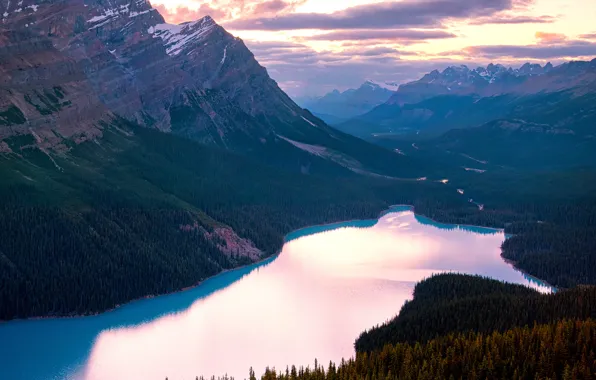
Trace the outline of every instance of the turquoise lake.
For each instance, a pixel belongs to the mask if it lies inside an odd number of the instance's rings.
[[[210,279],[188,291],[132,302],[113,311],[90,317],[14,321],[0,324],[0,379],[13,380],[62,379],[89,380],[170,380],[195,379],[195,376],[230,375],[240,379],[247,378],[251,365],[259,376],[268,365],[285,370],[286,365],[312,365],[316,357],[321,364],[354,356],[353,341],[364,330],[385,321],[398,313],[403,303],[411,297],[415,283],[435,273],[450,271],[487,276],[509,282],[524,284],[544,292],[552,291],[550,287],[516,270],[500,257],[500,246],[506,238],[502,230],[441,224],[414,214],[409,207],[393,207],[376,220],[355,221],[308,228],[289,234],[281,253],[265,262],[225,273]]]

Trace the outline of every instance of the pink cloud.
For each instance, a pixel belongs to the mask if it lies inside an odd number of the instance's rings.
[[[563,42],[567,40],[567,36],[563,34],[559,33],[552,33],[537,31],[535,34],[535,38],[541,43],[558,43]]]
[[[172,6],[161,4],[152,5],[163,15],[167,22],[177,24],[183,22],[196,20],[208,15],[215,19],[218,22],[223,22],[235,19],[234,15],[240,15],[240,19],[247,16],[274,16],[291,12],[298,6],[304,3],[307,0],[215,0],[208,3],[196,2],[197,8],[184,6]]]
[[[197,20],[208,15],[215,19],[216,21],[226,19],[228,16],[225,11],[213,8],[207,4],[203,4],[196,10],[185,7],[168,8],[163,5],[159,4],[154,6],[168,23],[177,24],[184,22]]]
[[[578,37],[582,39],[592,40],[596,40],[596,32],[593,33],[583,34]]]
[[[305,2],[306,0],[290,2],[279,0],[271,0],[256,4],[252,10],[252,14],[257,15],[261,15],[274,13],[275,14],[279,13],[283,11],[290,11],[294,9],[298,5]]]
[[[552,23],[556,21],[557,17],[547,15],[537,16],[533,16],[517,15],[509,13],[501,13],[496,15],[487,17],[481,17],[469,20],[470,25],[500,24],[539,24]]]

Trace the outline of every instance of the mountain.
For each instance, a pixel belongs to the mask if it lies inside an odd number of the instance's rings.
[[[336,124],[340,121],[345,121],[352,117],[364,114],[372,109],[376,106],[385,102],[392,96],[399,86],[394,83],[386,83],[369,80],[356,89],[351,89],[341,92],[335,90],[319,98],[305,98],[299,99],[299,104],[324,120],[332,124]]]
[[[274,82],[241,40],[232,36],[210,18],[172,26],[145,0],[27,0],[0,2],[0,223],[0,319],[100,312],[136,298],[180,290],[226,269],[259,261],[278,252],[288,232],[307,225],[374,216],[392,203],[414,202],[419,188],[428,186],[432,194],[446,193],[440,186],[412,181],[426,171],[425,165],[336,130],[294,103]],[[463,204],[457,197],[447,195],[452,203]]]
[[[451,94],[462,95],[476,94],[484,96],[495,95],[502,93],[509,93],[515,91],[519,85],[531,78],[549,73],[553,68],[552,64],[548,63],[543,67],[538,64],[531,64],[527,63],[518,69],[508,68],[500,64],[490,64],[486,67],[479,67],[475,69],[470,69],[465,65],[448,67],[441,72],[435,70],[425,75],[419,80],[402,85],[387,103],[400,105],[414,103],[434,96]]]
[[[428,158],[382,148],[338,131],[294,103],[267,74],[241,40],[232,36],[210,18],[172,26],[145,0],[26,0],[0,2],[0,248],[0,319],[97,313],[137,298],[180,290],[222,271],[271,257],[282,247],[285,233],[309,225],[374,216],[391,204],[412,204],[421,212],[440,221],[501,227],[512,220],[553,220],[553,226],[566,226],[558,240],[572,252],[554,261],[559,249],[549,252],[549,259],[535,259],[532,271],[559,274],[561,259],[584,257],[590,249],[592,230],[594,210],[593,203],[553,203],[552,194],[566,200],[592,190],[594,177],[583,172],[571,178],[548,174],[523,182],[518,175],[487,172],[476,183],[456,160]],[[532,134],[535,124],[551,123],[540,130],[547,134],[588,138],[592,126],[589,83],[590,62],[564,65],[565,75],[548,77],[548,86],[583,84],[565,92],[541,94],[555,98],[529,98],[514,110]],[[465,149],[456,135],[455,141],[439,141],[443,148]],[[476,194],[486,207],[480,208],[468,201],[467,194]],[[452,184],[467,190],[464,198],[452,188]],[[578,245],[578,230],[589,243]],[[574,281],[582,281],[583,271],[572,275]],[[534,251],[520,246],[520,251],[532,255]],[[532,225],[519,236],[537,230]],[[439,181],[444,177],[453,181],[447,185]],[[547,78],[554,70],[535,78]]]
[[[517,69],[492,64],[485,68],[469,69],[465,66],[452,66],[441,72],[435,70],[417,81],[405,84],[385,103],[366,113],[336,127],[341,130],[368,139],[374,134],[382,134],[402,135],[423,133],[437,135],[453,128],[475,127],[499,118],[524,118],[528,113],[538,115],[537,109],[550,112],[549,107],[563,104],[574,109],[573,104],[590,104],[585,101],[596,91],[596,60],[588,62],[568,62],[555,67],[549,64],[545,66],[526,64]],[[562,121],[555,126],[560,127],[568,123]]]
[[[4,3],[0,9],[3,18],[1,24],[0,141],[27,134],[35,137],[35,146],[49,154],[68,152],[70,142],[97,141],[104,133],[103,125],[118,116],[137,124],[258,158],[266,162],[299,172],[322,173],[356,171],[389,174],[398,174],[390,162],[399,158],[334,130],[292,101],[269,76],[240,39],[229,34],[210,17],[178,25],[167,24],[161,15],[145,0],[40,1],[25,0]],[[2,150],[9,151],[8,143],[2,142]]]

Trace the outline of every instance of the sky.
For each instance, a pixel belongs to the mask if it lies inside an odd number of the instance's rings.
[[[596,56],[596,0],[307,0],[150,0],[170,24],[190,21],[209,15],[230,32],[242,39],[269,73],[289,95],[296,97],[321,95],[334,89],[343,90],[357,87],[367,79],[402,83],[417,79],[433,69],[441,70],[450,65],[464,64],[474,67],[493,62],[515,67],[527,62],[544,64],[549,61],[555,64],[570,60],[590,60]]]

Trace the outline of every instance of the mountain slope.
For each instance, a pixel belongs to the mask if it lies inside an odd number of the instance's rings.
[[[357,218],[372,218],[392,203],[414,203],[423,187],[437,199],[445,194],[444,202],[466,206],[461,200],[445,191],[440,185],[413,181],[389,181],[379,178],[329,178],[291,173],[243,156],[173,135],[133,125],[117,118],[112,123],[102,125],[103,139],[77,144],[66,153],[48,155],[30,146],[35,142],[32,136],[12,137],[5,141],[15,153],[0,153],[1,196],[0,213],[0,319],[46,315],[67,315],[98,312],[139,297],[173,291],[190,286],[222,270],[253,262],[273,255],[281,248],[284,234],[304,226]]]
[[[391,203],[414,202],[421,185],[437,194],[445,192],[440,186],[408,180],[385,180],[384,176],[420,177],[421,164],[333,129],[291,101],[239,39],[230,35],[209,17],[181,25],[167,25],[159,13],[145,0],[58,0],[36,1],[0,1],[0,199],[0,319],[37,316],[82,314],[98,312],[138,297],[179,290],[221,271],[270,257],[280,249],[285,234],[296,228],[333,221],[375,216]]]
[[[410,165],[400,163],[401,158],[338,132],[295,104],[267,74],[241,40],[228,33],[210,17],[180,25],[167,24],[159,13],[146,0],[82,1],[25,1],[19,2],[4,2],[0,7],[3,17],[0,27],[0,70],[3,74],[0,80],[0,139],[22,135],[35,135],[35,144],[51,154],[68,150],[68,140],[78,143],[102,138],[102,123],[117,115],[144,126],[172,133],[262,159],[266,162],[299,172],[327,174],[335,172],[347,175],[355,171],[411,177]]]
[[[518,69],[507,69],[500,65],[490,65],[486,68],[471,70],[464,66],[447,68],[443,72],[433,71],[417,81],[400,86],[399,90],[384,104],[377,107],[366,114],[337,126],[341,130],[368,139],[374,134],[412,135],[417,133],[436,135],[453,128],[475,127],[499,118],[525,118],[530,112],[533,116],[538,113],[534,109],[542,108],[547,109],[554,104],[563,111],[567,107],[577,107],[585,103],[586,96],[596,93],[596,60],[589,62],[570,62],[554,67],[527,64]]]
[[[341,92],[335,90],[317,99],[306,99],[301,101],[300,105],[316,114],[321,115],[326,122],[334,123],[334,118],[339,118],[345,120],[366,113],[376,106],[385,102],[393,95],[395,90],[397,90],[397,86],[373,81],[367,81],[356,89],[351,89]],[[325,115],[330,115],[327,119]]]

